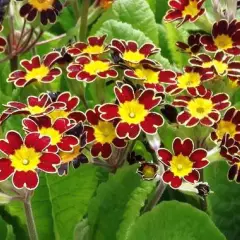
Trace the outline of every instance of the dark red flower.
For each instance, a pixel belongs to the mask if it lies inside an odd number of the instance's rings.
[[[79,144],[79,139],[73,135],[66,135],[65,133],[71,129],[76,126],[75,122],[73,123],[69,120],[71,119],[63,118],[59,118],[52,122],[50,117],[46,116],[41,116],[43,117],[33,118],[27,118],[23,119],[23,126],[25,131],[28,132],[36,132],[40,134],[42,136],[46,136],[50,138],[50,144],[47,149],[50,152],[58,152],[58,150],[64,151],[67,152],[72,152],[74,147],[75,146]]]
[[[39,56],[34,56],[30,61],[26,60],[21,60],[20,65],[25,69],[23,70],[17,70],[13,72],[9,75],[8,82],[13,82],[16,87],[24,87],[29,84],[36,81],[38,82],[45,83],[49,83],[53,81],[56,77],[60,76],[62,72],[60,68],[54,67],[53,66],[56,62],[61,56],[60,52],[55,51],[50,53],[46,54],[41,62],[41,60]]]
[[[20,15],[25,18],[30,22],[31,22],[35,20],[38,14],[40,15],[40,20],[43,25],[47,25],[48,23],[52,24],[56,22],[57,17],[62,9],[63,8],[62,3],[58,0],[28,0],[27,3],[22,6],[20,10]]]
[[[235,55],[239,55],[240,53],[240,44],[239,40],[240,34],[240,23],[235,19],[229,23],[228,22],[227,20],[223,19],[219,21],[214,23],[212,30],[212,35],[206,35],[202,36],[200,40],[206,50],[211,52],[222,51],[223,51],[229,54]]]
[[[106,38],[106,35],[104,35],[99,37],[95,36],[88,37],[87,43],[81,42],[74,43],[73,46],[68,47],[67,52],[69,54],[72,56],[85,55],[87,54],[91,56],[92,55],[100,55],[108,51],[109,49],[108,47],[104,42]]]
[[[5,38],[4,37],[0,37],[0,53],[4,52],[6,48],[7,44],[7,42]],[[0,32],[2,32],[3,31],[3,27],[0,23]]]
[[[86,139],[88,144],[90,143],[94,144],[91,147],[91,153],[93,157],[97,157],[99,155],[104,158],[107,159],[111,156],[113,149],[112,151],[113,146],[119,148],[124,148],[126,145],[126,141],[117,137],[115,130],[116,125],[114,121],[106,121],[104,120],[100,117],[99,106],[98,104],[93,110],[88,110],[86,113],[87,120],[90,125],[86,125],[84,128],[86,132]]]
[[[169,168],[163,174],[162,178],[164,182],[170,184],[172,188],[178,188],[182,185],[183,179],[191,183],[195,183],[199,181],[200,175],[198,169],[201,169],[207,166],[209,162],[206,158],[207,156],[207,150],[200,148],[194,149],[193,141],[189,138],[182,140],[179,138],[175,138],[173,142],[173,146],[172,148],[174,153],[173,154],[168,150],[164,148],[160,148],[158,151],[158,155],[161,162]]]
[[[147,180],[149,181],[155,179],[157,175],[158,169],[158,165],[153,163],[145,162],[140,162],[140,166],[137,170],[137,173],[140,174],[143,180]]]
[[[231,107],[231,108],[227,110],[222,119],[213,125],[214,130],[211,134],[211,139],[214,141],[222,141],[222,140],[226,133],[227,134],[236,141],[240,142],[240,111],[235,108],[236,107]]]
[[[150,89],[154,89],[158,92],[161,93],[165,92],[163,84],[171,84],[175,83],[176,74],[173,71],[169,70],[164,70],[152,65],[146,64],[140,64],[142,65],[138,65],[136,68],[126,69],[124,72],[125,76],[126,76],[132,79],[136,79],[140,81],[139,82],[143,84],[145,88]]]
[[[188,37],[188,39],[187,43],[181,42],[177,42],[176,45],[181,51],[187,53],[191,55],[196,55],[200,50],[202,46],[200,42],[200,37],[202,36],[198,33],[199,34],[193,34]]]
[[[37,171],[40,170],[49,173],[56,173],[56,165],[60,163],[60,158],[57,154],[53,153],[48,153],[44,151],[50,143],[50,137],[42,137],[37,133],[31,133],[27,135],[23,141],[20,135],[17,132],[11,131],[6,134],[5,139],[0,140],[0,151],[7,156],[0,159],[0,181],[6,180],[12,175],[12,182],[15,187],[20,189],[24,187],[31,190],[35,189],[38,185],[39,179]]]
[[[115,119],[119,121],[116,127],[116,133],[119,138],[124,139],[126,138],[133,139],[137,138],[141,131],[142,131],[148,134],[156,134],[157,128],[162,126],[164,122],[163,118],[160,114],[155,112],[151,112],[152,109],[160,104],[162,100],[162,97],[157,97],[155,91],[150,89],[143,90],[140,95],[134,92],[133,88],[130,85],[124,84],[120,87],[115,87],[114,90],[119,104],[114,104],[108,103],[103,105],[99,108],[99,112],[101,112],[101,118],[107,121],[111,121]]]
[[[187,127],[191,127],[195,126],[200,123],[201,125],[208,126],[212,126],[220,120],[220,111],[225,109],[230,106],[229,97],[226,93],[219,93],[214,95],[211,91],[206,89],[203,87],[198,89],[196,92],[191,94],[191,96],[179,96],[174,100],[173,105],[177,107],[182,107],[185,109],[177,115],[177,119],[178,123],[186,126]]]
[[[185,90],[187,90],[187,92],[192,93],[196,92],[200,87],[201,89],[202,83],[203,83],[210,80],[214,77],[214,73],[212,69],[211,68],[205,69],[198,67],[192,67],[188,66],[184,68],[184,72],[182,73],[177,73],[177,76],[174,82],[166,87],[166,92],[171,94],[172,95],[178,94],[184,91]]]
[[[175,20],[180,20],[180,23],[176,26],[178,27],[180,26],[187,21],[194,22],[203,14],[204,14],[205,10],[206,9],[202,8],[203,4],[205,1],[206,0],[169,0],[169,2],[168,3],[171,8],[166,14],[164,17],[164,20],[168,22],[177,21]]]
[[[94,56],[90,57],[86,56],[81,56],[76,59],[74,63],[69,64],[68,68],[67,66],[68,76],[69,78],[78,80],[79,81],[84,81],[88,83],[94,81],[98,78],[104,79],[109,78],[115,78],[118,76],[118,72],[113,68],[115,65],[107,59],[99,59],[98,57]]]

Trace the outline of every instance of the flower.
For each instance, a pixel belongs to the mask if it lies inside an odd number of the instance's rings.
[[[45,55],[42,61],[38,55],[33,57],[30,61],[26,60],[21,60],[20,65],[26,70],[17,70],[13,72],[9,75],[8,82],[13,82],[16,87],[24,87],[29,84],[36,81],[38,82],[45,83],[49,83],[53,81],[56,77],[60,76],[62,72],[60,68],[54,67],[52,66],[55,64],[56,60],[60,58],[61,54],[58,52],[54,51],[49,53]]]
[[[158,156],[161,162],[166,165],[168,169],[164,172],[162,178],[164,182],[169,184],[173,188],[178,188],[182,185],[183,179],[191,183],[195,183],[199,181],[200,175],[198,169],[201,169],[207,166],[209,162],[206,158],[207,156],[207,150],[200,148],[194,148],[194,142],[189,138],[182,140],[179,138],[175,138],[173,142],[172,148],[174,153],[173,154],[168,150],[164,148],[160,148],[158,151]]]
[[[107,35],[104,35],[99,37],[95,36],[88,37],[87,42],[89,43],[80,42],[74,43],[73,46],[68,47],[67,52],[69,54],[72,56],[85,55],[87,54],[91,56],[92,55],[99,55],[104,53],[108,51],[109,50],[107,46],[107,45],[104,44],[105,38],[106,40]]]
[[[67,105],[65,109],[54,109],[54,111],[50,112],[48,115],[51,119],[53,121],[57,120],[59,118],[66,118],[75,120],[77,123],[80,122],[84,122],[85,120],[85,116],[83,112],[74,110],[78,107],[80,101],[78,97],[76,96],[71,96],[71,93],[69,92],[64,92],[56,94],[52,93],[49,94],[52,98],[52,100],[59,104],[60,103]],[[54,96],[56,97],[53,98],[53,95]]]
[[[7,42],[5,38],[1,37],[0,38],[0,53],[4,52],[7,45]],[[0,32],[4,31],[3,30],[3,27],[0,23]]]
[[[177,107],[182,107],[185,109],[177,115],[177,122],[187,127],[191,127],[195,126],[200,123],[201,125],[208,126],[213,126],[213,124],[219,121],[220,117],[220,111],[225,109],[230,106],[229,97],[226,93],[220,93],[213,95],[212,91],[205,89],[203,86],[199,91],[195,93],[190,96],[179,96],[174,100],[173,105]]]
[[[172,95],[178,94],[184,91],[185,89],[189,93],[191,93],[197,91],[202,85],[202,83],[210,80],[214,77],[214,73],[210,68],[206,69],[201,68],[197,67],[192,67],[188,66],[184,68],[184,72],[182,73],[178,73],[175,82],[174,82],[166,87],[166,92],[171,94]]]
[[[73,61],[73,57],[68,53],[66,48],[65,46],[59,49],[56,49],[54,50],[60,52],[61,56],[60,58],[56,60],[56,63],[63,67],[67,64],[71,63]]]
[[[114,121],[106,121],[104,120],[100,117],[99,106],[98,104],[94,109],[91,109],[86,112],[87,121],[88,121],[90,125],[84,127],[84,128],[86,132],[86,139],[88,144],[91,143],[93,144],[91,148],[91,154],[93,157],[97,157],[99,155],[104,158],[107,159],[111,156],[113,150],[113,146],[119,148],[123,148],[127,145],[124,139],[119,139],[117,135],[116,134],[115,129],[116,125]]]
[[[143,157],[144,156],[138,155],[135,151],[131,151],[133,152],[128,153],[127,158],[127,163],[128,161],[129,165],[132,165],[136,163],[143,162],[145,161]]]
[[[7,119],[12,115],[23,114],[29,116],[39,116],[48,114],[56,109],[65,109],[65,103],[59,102],[53,103],[50,98],[48,94],[44,93],[39,96],[40,97],[33,96],[29,96],[27,99],[27,104],[19,102],[13,101],[8,102],[6,105],[3,105],[8,108],[7,109],[3,111],[3,112],[0,116],[0,125]]]
[[[126,69],[124,72],[125,76],[130,77],[128,78],[140,80],[142,81],[145,88],[155,89],[157,92],[162,93],[165,91],[163,86],[162,84],[164,83],[171,84],[175,82],[176,75],[173,71],[160,69],[157,67],[147,64],[140,64],[142,65],[138,65],[136,68]]]
[[[78,123],[75,127],[66,132],[66,135],[72,135],[78,138],[79,140],[79,144],[73,147],[73,151],[71,152],[59,151],[58,153],[61,158],[61,164],[58,169],[58,174],[62,176],[63,175],[67,175],[68,173],[70,164],[72,163],[72,164],[75,169],[78,168],[81,164],[88,163],[88,158],[84,155],[82,151],[84,148],[86,144],[86,132],[84,132],[84,129],[82,123]]]
[[[71,120],[66,118],[59,118],[52,122],[50,117],[46,116],[40,116],[42,117],[34,118],[24,118],[23,121],[23,126],[25,131],[28,132],[36,132],[40,134],[40,136],[46,136],[50,138],[50,144],[47,148],[48,153],[49,152],[58,152],[58,150],[64,151],[67,152],[72,152],[74,147],[75,146],[79,144],[79,139],[73,135],[66,135],[65,133],[71,129],[76,126],[76,124],[71,122]]]
[[[231,107],[231,108],[227,110],[222,119],[213,125],[214,130],[211,134],[211,139],[214,141],[222,141],[223,138],[225,134],[229,134],[231,138],[232,138],[236,141],[240,142],[240,111],[235,108],[236,107]]]
[[[98,77],[104,79],[111,77],[111,78],[115,78],[118,76],[118,72],[114,69],[113,70],[114,65],[113,63],[106,59],[102,60],[95,56],[90,57],[86,56],[81,56],[76,59],[74,63],[69,64],[67,68],[68,74],[68,78],[73,79],[75,79],[79,81],[84,81],[88,83],[91,82],[95,81]]]
[[[208,69],[211,68],[214,73],[218,76],[223,76],[227,75],[228,78],[239,77],[240,77],[239,68],[240,70],[240,62],[236,61],[231,61],[232,57],[233,56],[228,56],[221,51],[222,52],[217,52],[213,58],[206,54],[200,54],[190,59],[189,61],[193,66],[200,67],[204,69]]]
[[[52,24],[56,22],[56,19],[63,7],[61,2],[58,0],[27,0],[27,3],[23,5],[20,9],[20,15],[25,18],[29,21],[31,22],[35,20],[38,14],[40,15],[40,20],[43,25],[47,25],[48,23]]]
[[[147,180],[149,181],[155,179],[157,175],[158,169],[158,165],[153,163],[145,162],[140,162],[140,166],[137,170],[137,173],[141,176],[143,180]]]
[[[200,50],[202,46],[200,42],[200,38],[202,36],[198,33],[199,34],[193,34],[188,37],[188,42],[186,43],[181,42],[177,42],[176,45],[176,46],[181,49],[180,50],[191,55],[196,55]]]
[[[150,89],[144,90],[140,93],[135,94],[133,89],[130,85],[124,84],[120,87],[115,87],[114,91],[118,101],[118,104],[114,104],[108,103],[103,105],[99,108],[99,112],[101,113],[100,117],[107,121],[111,121],[115,119],[119,121],[116,127],[116,133],[119,138],[123,139],[127,138],[132,139],[136,139],[140,133],[142,131],[148,134],[154,134],[157,132],[157,128],[163,126],[164,120],[161,114],[155,112],[151,112],[152,109],[160,104],[163,98],[156,96],[156,92]]]
[[[144,44],[139,48],[138,44],[134,41],[127,41],[115,39],[113,39],[110,44],[109,47],[111,49],[116,53],[117,53],[122,60],[127,63],[131,66],[135,66],[137,64],[143,63],[147,63],[155,65],[155,62],[152,60],[147,58],[154,54],[160,51],[159,50],[159,49],[154,46],[154,45],[150,43],[146,43]]]
[[[230,165],[230,167],[228,173],[228,179],[231,181],[235,180],[238,183],[240,183],[240,143],[231,138],[229,134],[225,134],[225,135],[222,140],[220,147],[220,153],[227,161],[228,165]]]
[[[110,8],[110,7],[114,1],[115,0],[97,0],[96,6],[97,5],[106,10],[106,9]]]
[[[212,30],[212,36],[208,35],[205,35],[201,37],[200,41],[206,50],[211,52],[222,51],[223,51],[229,54],[235,55],[239,55],[240,53],[240,44],[239,42],[240,26],[237,20],[233,20],[229,24],[227,20],[223,19],[219,21],[214,23]]]
[[[206,0],[178,0],[180,1],[174,0],[169,0],[169,2],[168,3],[171,8],[171,9],[167,11],[166,15],[164,16],[164,20],[168,22],[177,21],[175,20],[180,20],[180,23],[176,26],[178,27],[182,25],[184,23],[188,21],[193,22],[195,22],[200,16],[204,14],[205,10],[202,6],[205,1]]]
[[[20,189],[25,187],[31,190],[35,189],[38,185],[39,179],[37,171],[41,170],[48,173],[56,173],[56,165],[60,163],[60,158],[57,154],[53,153],[48,153],[44,151],[50,143],[50,138],[41,136],[37,133],[31,133],[26,136],[24,140],[21,137],[18,132],[10,131],[6,134],[5,139],[0,139],[0,151],[7,156],[0,159],[0,181],[3,181],[7,179],[12,175],[12,180],[14,187]]]

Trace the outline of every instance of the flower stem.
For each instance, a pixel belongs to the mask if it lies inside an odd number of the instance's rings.
[[[88,12],[90,4],[90,0],[85,0],[82,2],[81,17],[80,33],[79,37],[80,41],[85,41],[87,31],[88,23]]]
[[[28,198],[24,201],[24,208],[27,222],[27,226],[30,240],[38,240],[38,236],[35,223],[32,209],[30,197],[26,197]]]
[[[12,72],[18,69],[18,56],[16,55],[14,56],[10,59],[10,66],[11,72]]]

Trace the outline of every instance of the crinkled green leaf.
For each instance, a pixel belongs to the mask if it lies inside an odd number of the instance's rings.
[[[156,44],[158,44],[158,38],[157,25],[155,19],[155,17],[149,5],[146,1],[147,0],[119,0],[114,2],[112,6],[112,7],[114,14],[118,17],[120,21],[131,24],[135,30],[136,29],[141,30],[142,32]]]
[[[235,240],[239,238],[240,234],[240,217],[239,219],[240,211],[240,204],[239,200],[240,192],[240,185],[235,182],[229,182],[227,178],[227,174],[229,167],[225,161],[219,161],[213,163],[204,169],[204,175],[205,179],[210,185],[211,189],[214,193],[209,195],[208,198],[209,211],[212,218],[215,223],[218,227],[225,235],[228,240]]]
[[[0,217],[0,233],[1,239],[6,239],[8,232],[7,225],[5,221],[3,220],[1,216]]]
[[[143,187],[141,178],[136,173],[136,165],[127,165],[122,168],[118,170],[116,174],[110,176],[108,181],[100,185],[98,189],[96,197],[92,199],[89,205],[88,214],[88,220],[90,228],[90,240],[104,240],[109,239],[113,240],[116,239],[116,235],[121,223],[124,224],[120,227],[127,229],[126,225],[122,222],[126,221],[128,221],[131,225],[131,221],[139,215],[140,208],[143,204],[144,198],[146,198],[148,190],[142,189]],[[136,202],[136,206],[133,205],[134,201],[133,199],[136,199],[136,195],[138,195],[140,199]],[[141,190],[136,190],[141,187],[143,195],[140,194]],[[130,215],[128,215],[133,213],[132,220]]]
[[[204,240],[208,239],[221,240],[227,240],[224,236],[217,228],[211,220],[207,214],[195,208],[188,204],[175,201],[168,202],[163,202],[157,206],[151,211],[144,214],[139,218],[136,221],[125,240],[156,240],[160,239],[167,240]]]
[[[148,3],[150,7],[154,14],[155,12],[156,14],[156,4],[157,0],[146,0]]]

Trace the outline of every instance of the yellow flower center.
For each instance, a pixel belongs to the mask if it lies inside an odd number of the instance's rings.
[[[59,132],[60,131],[58,131],[53,128],[44,128],[44,127],[40,129],[39,132],[42,136],[46,136],[50,137],[51,141],[50,145],[51,143],[51,145],[55,145],[60,142],[62,136],[61,135]]]
[[[186,176],[190,173],[192,172],[193,163],[194,162],[190,161],[189,157],[185,156],[184,156],[181,154],[177,155],[179,156],[173,156],[171,161],[170,162],[170,169],[174,176],[182,177]]]
[[[95,45],[97,46],[87,46],[82,52],[82,53],[93,54],[100,54],[104,52],[104,48],[105,47],[101,46]]]
[[[191,17],[195,17],[199,12],[199,10],[197,6],[198,5],[198,1],[194,0],[192,0],[194,1],[190,0],[188,5],[186,6],[182,12],[183,17],[187,17],[185,16],[190,15]]]
[[[25,77],[26,81],[31,81],[29,80],[36,79],[38,81],[39,81],[43,80],[41,79],[47,76],[50,70],[49,69],[49,68],[42,64],[39,68],[35,68],[30,71],[28,71]]]
[[[153,178],[155,174],[155,169],[151,166],[145,166],[143,170],[143,174],[145,178]]]
[[[128,51],[123,54],[123,59],[126,61],[137,63],[139,63],[141,60],[145,59],[145,55],[137,51],[137,52]]]
[[[33,106],[32,108],[32,106],[28,106],[27,109],[30,113],[32,115],[43,113],[45,110],[45,108],[37,106]]]
[[[211,100],[201,98],[197,98],[192,100],[188,103],[188,108],[190,115],[198,119],[201,119],[207,116],[211,112],[213,108],[213,104]]]
[[[135,69],[135,75],[136,73],[137,77],[142,79],[145,80],[146,83],[151,83],[155,84],[158,83],[158,72],[156,72],[150,69],[145,69],[142,67]]]
[[[69,112],[62,110],[55,110],[53,111],[47,115],[51,118],[52,122],[54,122],[59,118],[67,118],[69,114]]]
[[[36,152],[34,148],[27,148],[27,147],[23,145],[20,149],[16,150],[13,155],[10,155],[9,157],[11,161],[11,166],[15,168],[18,171],[23,171],[25,172],[30,171],[34,171],[37,167],[37,166],[40,162],[40,158],[42,154],[38,152]]]
[[[218,37],[214,39],[215,44],[218,48],[219,49],[226,50],[230,48],[232,48],[233,44],[233,43],[232,39],[227,35],[223,34],[218,36],[216,36]]]
[[[122,104],[120,104],[118,113],[121,117],[123,122],[125,122],[129,124],[138,124],[145,120],[146,115],[147,117],[148,111],[143,107],[145,106],[141,104],[137,101],[139,100],[133,100],[131,101],[127,101]]]
[[[74,147],[72,152],[67,152],[59,151],[59,153],[58,153],[60,157],[62,162],[65,163],[71,162],[73,160],[78,156],[80,155],[80,149],[81,149],[80,145],[78,145]]]
[[[199,86],[201,82],[199,73],[192,72],[190,73],[185,73],[182,75],[178,77],[178,84],[177,84],[179,88],[186,89],[190,87],[195,87]]]
[[[108,62],[104,62],[99,60],[95,61],[91,61],[90,63],[86,64],[85,64],[83,69],[84,71],[89,73],[91,75],[95,75],[99,72],[103,72],[109,70],[109,66],[110,67]]]
[[[214,59],[213,61],[203,63],[202,67],[205,68],[209,68],[213,66],[214,66],[216,70],[219,75],[223,74],[228,68],[228,65],[227,64],[220,61],[218,61]]]
[[[227,132],[230,136],[230,137],[234,138],[234,137],[236,133],[236,125],[233,123],[229,121],[227,121],[221,120],[218,125],[216,131],[216,133],[219,139],[222,139]]]
[[[54,0],[28,0],[28,3],[38,10],[40,12],[44,10],[51,9],[53,9],[53,6]]]
[[[94,134],[96,141],[102,144],[107,143],[112,143],[112,141],[116,138],[115,129],[112,123],[110,122],[99,121],[98,125],[96,126],[94,126]]]

